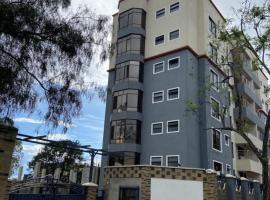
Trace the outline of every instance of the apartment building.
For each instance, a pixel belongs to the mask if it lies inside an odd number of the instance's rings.
[[[235,133],[220,129],[226,124],[234,123],[237,107],[232,100],[232,92],[226,83],[221,83],[229,73],[229,69],[219,67],[216,63],[222,58],[223,50],[217,47],[213,41],[218,35],[217,25],[225,22],[224,18],[211,0],[119,0],[119,12],[113,16],[113,24],[112,43],[115,48],[110,61],[108,87],[103,144],[103,148],[110,153],[102,158],[102,166],[137,165],[152,165],[214,169],[225,174],[234,174],[259,179],[262,173],[261,166],[255,155],[248,151],[245,141]],[[264,124],[264,114],[258,115],[258,110],[268,111],[267,98],[262,87],[268,85],[267,76],[260,70],[252,71],[252,54],[245,52],[242,56],[245,60],[245,72],[239,85],[239,89],[246,99],[244,116],[250,123],[252,128],[249,134],[252,139],[257,145],[261,147],[261,136]],[[226,111],[223,116],[219,114],[222,110]]]

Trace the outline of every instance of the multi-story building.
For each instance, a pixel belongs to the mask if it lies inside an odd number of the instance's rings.
[[[221,83],[227,76],[230,70],[217,65],[218,60],[222,58],[224,51],[213,42],[218,36],[218,25],[226,21],[211,0],[119,0],[119,12],[113,16],[113,33],[112,42],[115,47],[110,62],[105,124],[103,143],[103,148],[109,152],[108,156],[104,156],[102,160],[102,166],[129,165],[142,165],[179,166],[197,168],[211,168],[226,174],[235,174],[259,179],[262,171],[259,162],[252,153],[248,151],[244,140],[235,133],[221,129],[226,124],[234,123],[234,113],[237,108],[232,100],[232,92],[226,83]],[[267,110],[267,97],[263,95],[262,85],[268,86],[267,78],[261,70],[256,71],[251,70],[252,60],[252,55],[245,53],[245,65],[242,82],[238,83],[239,89],[246,99],[244,117],[251,122],[252,128],[249,134],[252,139],[258,146],[262,145],[260,137],[263,129],[264,123],[258,114],[258,109]],[[224,110],[224,115],[219,114]]]

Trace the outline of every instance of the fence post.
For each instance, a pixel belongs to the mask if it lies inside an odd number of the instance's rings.
[[[0,199],[3,200],[8,200],[9,196],[9,188],[10,184],[8,181],[12,157],[13,152],[16,140],[16,136],[19,130],[15,128],[10,125],[6,124],[2,124],[0,121]]]
[[[242,200],[248,200],[249,198],[249,192],[248,179],[242,177],[241,180],[241,186]]]
[[[254,192],[253,196],[254,194],[254,199],[257,200],[261,200],[262,199],[260,187],[260,182],[255,180],[253,182],[254,188]]]
[[[98,185],[97,185],[93,183],[86,183],[82,185],[86,187],[86,200],[96,200],[97,198],[97,193]]]
[[[227,183],[226,187],[227,195],[228,199],[233,200],[237,199],[236,198],[236,180],[234,176],[230,175],[226,175],[226,185]]]

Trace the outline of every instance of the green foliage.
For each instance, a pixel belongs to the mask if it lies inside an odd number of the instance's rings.
[[[53,174],[56,169],[59,168],[63,171],[69,171],[76,168],[83,161],[83,157],[82,152],[74,150],[66,149],[65,147],[69,146],[70,147],[79,145],[79,141],[63,140],[56,143],[58,147],[47,146],[43,147],[39,153],[35,156],[33,158],[29,163],[28,165],[30,169],[34,169],[36,163],[39,162],[41,163],[41,167],[47,171],[47,174]]]
[[[47,112],[43,114],[44,120],[56,127],[59,121],[66,123],[71,123],[72,118],[80,115],[81,105],[81,95],[85,93],[84,89],[86,85],[84,81],[85,73],[89,68],[94,55],[100,55],[100,61],[104,61],[109,56],[109,47],[107,39],[110,28],[108,18],[103,16],[98,16],[86,9],[80,9],[76,14],[68,14],[64,16],[59,13],[68,12],[67,8],[70,6],[70,0],[22,0],[18,1],[10,0],[0,0],[0,117],[12,116],[15,112],[22,111],[30,113],[34,111],[38,102],[43,101],[47,103]]]
[[[186,101],[186,104],[189,111],[196,112],[198,111],[200,106],[196,103],[191,101]]]

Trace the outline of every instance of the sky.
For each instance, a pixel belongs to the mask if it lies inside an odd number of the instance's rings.
[[[83,108],[81,116],[74,121],[67,133],[63,134],[60,130],[52,130],[47,138],[55,140],[66,139],[79,140],[82,145],[90,145],[95,148],[101,148],[105,113],[105,103],[96,97],[90,101],[89,99],[83,99]],[[14,120],[16,126],[21,134],[38,135],[36,134],[43,135],[48,132],[48,131],[42,120],[36,115],[29,115],[21,113],[17,115]],[[76,10],[80,6],[87,6],[98,14],[106,15],[110,16],[117,12],[118,0],[72,0],[71,9]],[[92,68],[86,78],[90,79],[97,82],[101,85],[106,86],[108,76],[107,71],[108,65],[108,61],[100,65]],[[214,0],[214,2],[223,14],[225,18],[230,18],[234,16],[234,12],[232,7],[239,8],[241,0]],[[24,154],[22,164],[24,167],[24,172],[28,174],[27,167],[27,163],[31,160],[34,155],[36,155],[41,148],[41,146],[30,143],[23,143],[23,152]],[[45,105],[40,105],[41,110],[45,109]],[[88,161],[90,157],[86,156],[86,160]]]

